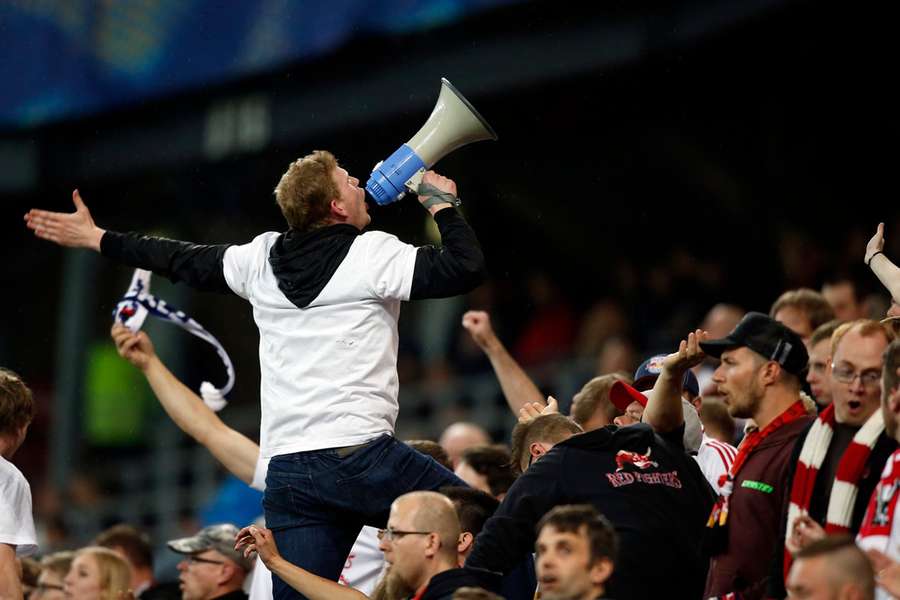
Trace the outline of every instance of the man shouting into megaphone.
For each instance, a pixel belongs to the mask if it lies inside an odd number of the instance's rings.
[[[270,458],[264,503],[266,521],[286,559],[318,575],[335,581],[363,524],[384,528],[392,501],[413,490],[435,490],[446,485],[465,485],[452,473],[392,437],[398,410],[397,325],[401,301],[452,296],[473,290],[484,278],[484,258],[475,234],[453,205],[458,204],[455,182],[430,171],[423,177],[419,200],[433,216],[441,234],[443,247],[413,247],[382,231],[362,232],[370,222],[364,191],[328,151],[316,151],[292,163],[275,188],[276,200],[290,228],[284,233],[266,232],[244,245],[202,245],[98,228],[77,190],[73,192],[74,214],[32,210],[25,215],[26,224],[37,236],[67,247],[90,248],[123,265],[145,269],[203,290],[234,293],[250,301],[260,334],[261,398],[261,457]],[[275,577],[274,598],[296,597],[296,592]]]

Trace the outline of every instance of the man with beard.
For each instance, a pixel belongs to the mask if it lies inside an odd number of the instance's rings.
[[[793,443],[811,421],[800,398],[801,382],[809,358],[802,340],[795,332],[764,314],[751,312],[724,338],[716,340],[701,339],[699,345],[705,354],[722,359],[712,378],[733,417],[754,419],[759,428],[746,436],[739,447],[738,454],[720,489],[720,494],[707,523],[712,556],[704,598],[721,597],[734,593],[746,599],[762,598],[765,594],[779,530],[789,497],[789,468]]]

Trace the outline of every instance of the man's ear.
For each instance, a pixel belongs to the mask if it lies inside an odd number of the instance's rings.
[[[460,554],[464,554],[471,549],[474,544],[474,536],[469,532],[462,532],[458,538],[457,553]]]
[[[596,586],[602,585],[608,580],[612,573],[614,568],[614,563],[608,558],[604,557],[595,561],[590,570],[590,576],[592,584]]]
[[[529,451],[532,458],[532,462],[548,452],[540,442],[534,442],[529,446]]]
[[[237,573],[241,569],[238,565],[230,561],[226,561],[221,565],[222,569],[218,578],[217,579],[217,584],[222,585],[228,583]]]
[[[333,198],[330,203],[330,212],[331,216],[341,220],[345,219],[349,216],[344,206],[342,201],[338,198]]]
[[[773,361],[768,361],[760,368],[759,375],[761,381],[763,385],[771,385],[777,382],[780,378],[782,368],[781,365]]]

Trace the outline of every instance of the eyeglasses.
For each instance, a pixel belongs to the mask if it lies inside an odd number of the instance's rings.
[[[202,563],[213,564],[225,564],[225,562],[221,561],[203,558],[193,555],[187,555],[185,559],[189,565]]]
[[[394,541],[405,535],[427,535],[433,532],[428,531],[406,531],[396,530],[389,526],[385,529],[380,529],[377,534],[379,540],[387,539],[389,541]]]
[[[877,370],[869,370],[858,373],[848,366],[838,366],[832,365],[832,374],[835,379],[841,383],[852,384],[858,377],[861,383],[864,387],[871,388],[878,386],[881,378],[881,372]]]

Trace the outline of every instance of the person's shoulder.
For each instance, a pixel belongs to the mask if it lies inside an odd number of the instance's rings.
[[[400,242],[399,238],[395,235],[381,230],[367,230],[360,235],[358,239],[361,243],[370,244],[384,244],[396,242]]]
[[[27,481],[25,477],[17,467],[11,462],[0,456],[0,487],[10,487],[23,485],[27,487]]]

